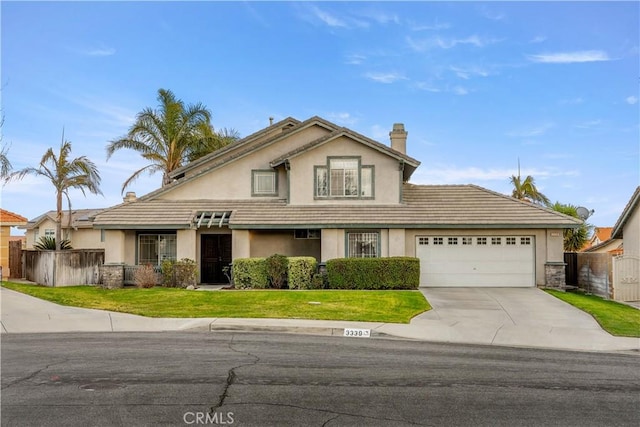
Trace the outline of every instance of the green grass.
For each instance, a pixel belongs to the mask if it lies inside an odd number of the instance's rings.
[[[148,289],[124,289],[108,290],[91,286],[79,286],[54,288],[8,282],[3,282],[4,287],[63,305],[128,313],[150,317],[190,318],[205,317],[246,318],[292,318],[326,320],[363,321],[393,323],[409,323],[411,318],[432,308],[419,291],[347,291],[339,290],[279,291],[269,290],[195,291],[159,287]],[[317,306],[308,302],[321,302]]]
[[[640,337],[640,310],[624,304],[604,299],[598,296],[575,293],[547,290],[548,293],[592,315],[601,326],[605,330],[613,335],[628,337]]]

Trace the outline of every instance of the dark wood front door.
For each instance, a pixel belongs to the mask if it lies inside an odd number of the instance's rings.
[[[229,283],[223,272],[223,268],[231,263],[231,235],[215,234],[201,235],[201,283]]]

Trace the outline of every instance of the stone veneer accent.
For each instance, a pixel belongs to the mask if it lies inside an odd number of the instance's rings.
[[[545,265],[545,286],[549,288],[553,288],[561,290],[565,290],[566,283],[565,278],[565,268],[566,264],[563,262],[547,262]]]
[[[100,267],[102,280],[100,282],[100,287],[107,289],[113,289],[122,288],[124,285],[124,264],[104,264]]]

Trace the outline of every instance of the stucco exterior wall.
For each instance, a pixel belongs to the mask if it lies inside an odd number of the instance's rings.
[[[479,236],[533,236],[535,243],[535,278],[537,286],[545,286],[545,264],[548,262],[563,262],[562,230],[553,230],[560,232],[560,239],[554,238],[548,241],[547,236],[552,230],[539,229],[428,229],[407,229],[405,233],[405,254],[412,257],[416,257],[416,236],[450,236],[454,235]]]
[[[320,261],[321,255],[321,239],[294,239],[294,230],[276,230],[272,231],[252,230],[250,234],[251,245],[250,254],[251,257],[267,257],[276,254],[288,256],[311,256]]]
[[[68,238],[73,249],[105,249],[105,243],[101,241],[101,231],[98,229],[88,228],[68,229],[63,223],[62,232],[62,239]],[[34,229],[30,229],[25,232],[27,249],[33,249],[35,244],[39,241],[41,237],[45,236],[45,230],[51,230],[55,234],[56,225],[55,221],[46,218]],[[38,234],[37,238],[35,237],[36,229],[38,230]]]
[[[249,155],[203,175],[162,195],[161,199],[175,200],[217,199],[221,200],[248,199],[252,198],[252,170],[268,170],[272,169],[269,164],[273,160],[295,149],[328,133],[325,129],[317,126],[313,126],[290,136],[280,142],[255,151]],[[278,198],[285,198],[287,193],[286,171],[282,167],[278,172]],[[258,199],[266,198],[263,196],[253,198]]]
[[[291,159],[290,182],[290,204],[295,205],[322,204],[399,204],[400,187],[401,181],[398,161],[369,147],[345,137],[341,137]],[[361,166],[374,165],[374,199],[341,198],[333,199],[314,199],[315,189],[315,173],[314,166],[326,166],[328,157],[342,157],[348,157],[361,156]]]
[[[0,226],[0,264],[2,267],[2,275],[3,279],[8,278],[10,274],[9,267],[9,239],[11,230],[11,226]]]
[[[628,219],[623,229],[623,236],[624,254],[629,255],[640,256],[640,208],[636,208],[632,215]]]

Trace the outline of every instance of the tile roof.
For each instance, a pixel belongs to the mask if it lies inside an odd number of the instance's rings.
[[[297,228],[364,228],[368,227],[387,228],[564,228],[578,227],[581,221],[542,207],[525,202],[473,185],[435,186],[404,184],[404,203],[395,205],[354,204],[337,204],[289,205],[283,200],[144,200],[123,204],[104,211],[95,218],[94,226],[98,228],[188,228],[192,226],[193,218],[198,211],[232,211],[229,223],[230,228],[244,229]]]
[[[72,211],[72,227],[77,228],[92,228],[93,226],[91,219],[104,210],[105,209],[77,209]],[[36,228],[40,223],[46,219],[49,219],[55,222],[56,218],[56,210],[51,210],[27,222],[23,228],[28,229]],[[63,210],[62,214],[61,223],[63,228],[68,228],[69,218],[69,210]]]
[[[0,209],[0,223],[3,225],[24,225],[28,222],[27,218],[7,210]]]

